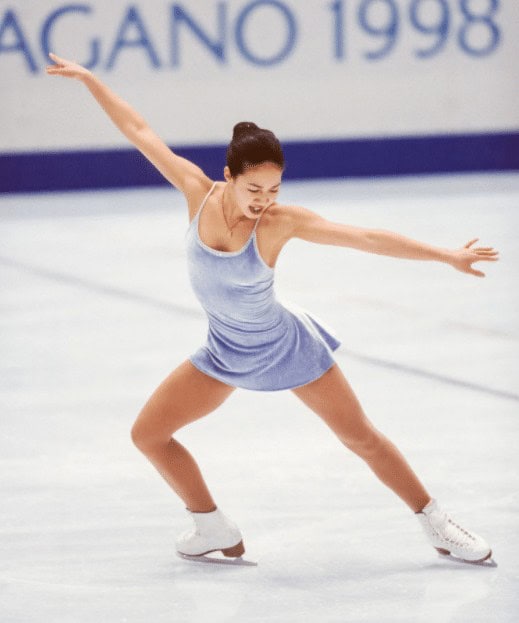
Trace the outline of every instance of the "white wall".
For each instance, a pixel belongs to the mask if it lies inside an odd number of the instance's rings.
[[[306,0],[253,1],[249,0],[169,2],[152,0],[130,3],[117,0],[75,3],[43,1],[0,2],[0,69],[3,83],[0,101],[0,152],[39,151],[126,146],[126,140],[112,125],[81,83],[45,75],[45,43],[56,53],[84,64],[93,61],[92,71],[131,103],[170,145],[227,143],[234,122],[250,119],[276,132],[284,140],[510,131],[519,129],[518,83],[519,73],[519,2],[515,0]],[[188,14],[213,43],[212,51],[198,39],[179,14]],[[419,57],[417,51],[436,47],[429,57]],[[379,59],[365,56],[385,48]]]

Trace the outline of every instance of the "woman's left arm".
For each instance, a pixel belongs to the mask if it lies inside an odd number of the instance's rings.
[[[473,239],[459,249],[452,249],[436,247],[387,230],[362,228],[329,221],[312,211],[298,206],[290,206],[292,226],[292,236],[312,242],[349,247],[372,253],[400,258],[422,260],[434,260],[446,263],[461,271],[483,277],[485,274],[472,268],[471,264],[480,260],[493,261],[498,260],[498,252],[490,247],[470,248],[478,239]]]

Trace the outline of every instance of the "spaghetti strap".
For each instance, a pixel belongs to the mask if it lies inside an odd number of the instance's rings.
[[[204,206],[215,187],[218,181],[214,181],[212,186],[208,193],[207,193],[200,206],[193,220],[194,221],[199,215]]]

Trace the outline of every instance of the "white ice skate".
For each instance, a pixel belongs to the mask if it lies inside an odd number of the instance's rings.
[[[441,555],[447,556],[451,555],[465,562],[480,563],[491,558],[492,551],[487,542],[481,537],[463,528],[453,521],[450,517],[439,505],[436,499],[432,499],[422,510],[416,514],[427,536],[432,544]]]
[[[192,512],[188,510],[188,513],[194,522],[194,528],[183,533],[176,541],[177,554],[184,559],[205,562],[224,564],[256,565],[250,561],[243,560],[242,556],[245,550],[241,533],[237,526],[218,509],[210,512]],[[225,558],[219,558],[206,555],[215,552],[221,552]]]

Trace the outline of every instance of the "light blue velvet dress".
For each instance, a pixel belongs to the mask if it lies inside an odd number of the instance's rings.
[[[200,214],[215,185],[216,181],[203,201],[195,217],[191,222],[185,235],[189,278],[194,292],[208,317],[207,341],[188,359],[201,371],[232,386],[251,390],[270,391],[289,389],[306,384],[318,378],[335,363],[332,353],[342,343],[322,321],[301,307],[290,302],[277,300],[274,290],[274,270],[267,265],[259,253],[256,238],[257,219],[250,237],[240,250],[232,252],[216,250],[205,244],[200,237],[198,227]]]

